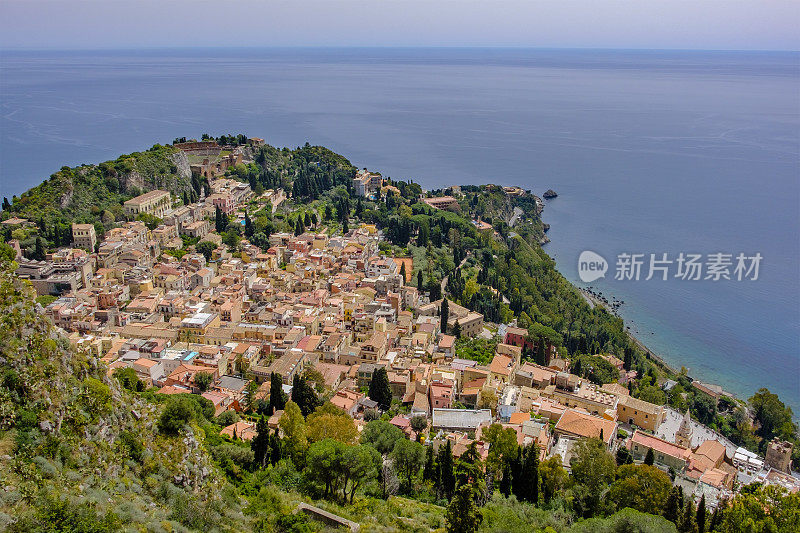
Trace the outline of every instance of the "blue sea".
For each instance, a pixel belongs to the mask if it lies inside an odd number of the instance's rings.
[[[547,202],[543,217],[552,227],[546,249],[566,277],[577,283],[577,257],[585,249],[603,255],[610,265],[606,277],[591,283],[593,288],[625,302],[619,311],[642,341],[674,367],[686,366],[693,377],[718,384],[745,398],[764,385],[800,412],[800,54],[791,53],[473,49],[271,49],[267,50],[165,50],[94,52],[3,52],[0,56],[0,196],[18,195],[64,165],[98,162],[183,136],[242,132],[278,145],[322,144],[349,157],[353,163],[401,179],[413,178],[429,189],[454,184],[494,183],[521,186],[539,194],[552,187],[560,196]],[[714,253],[762,255],[758,280],[613,280],[617,254]]]

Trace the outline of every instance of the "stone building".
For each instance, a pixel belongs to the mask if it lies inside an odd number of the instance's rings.
[[[153,190],[124,202],[124,208],[126,215],[136,218],[140,214],[145,213],[162,219],[171,208],[171,197],[169,191],[157,190]]]
[[[766,455],[766,463],[773,468],[782,472],[790,473],[792,448],[793,449],[791,442],[782,441],[776,438],[768,444]]]
[[[74,247],[84,249],[90,252],[94,252],[97,241],[96,231],[93,224],[72,224],[72,232]]]

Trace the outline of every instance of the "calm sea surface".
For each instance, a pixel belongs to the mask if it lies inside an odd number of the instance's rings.
[[[625,301],[621,313],[641,339],[670,363],[745,397],[765,385],[800,412],[800,54],[780,53],[473,50],[286,50],[1,53],[0,58],[0,196],[18,195],[64,165],[99,162],[181,136],[243,132],[279,145],[321,144],[394,178],[413,178],[428,188],[471,183],[517,184],[540,194],[553,187],[560,197],[548,202],[543,218],[552,225],[548,250],[566,277],[577,281],[577,256],[587,248],[604,256],[611,265],[606,278],[592,283],[593,287]],[[763,257],[758,281],[613,281],[616,256],[620,253],[761,253]]]

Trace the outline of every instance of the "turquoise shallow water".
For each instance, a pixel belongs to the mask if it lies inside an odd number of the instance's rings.
[[[548,202],[543,218],[552,225],[548,250],[568,278],[577,282],[576,259],[582,250],[594,250],[613,262],[618,253],[762,253],[759,281],[614,281],[610,276],[591,285],[626,302],[620,311],[643,341],[670,363],[746,397],[764,384],[800,411],[800,55],[793,53],[665,52],[521,50],[284,50],[4,53],[0,57],[0,195],[19,194],[65,164],[97,162],[179,136],[244,132],[276,145],[323,144],[349,157],[357,166],[369,166],[397,178],[413,178],[430,188],[459,183],[518,184],[540,194],[552,186],[560,197]]]

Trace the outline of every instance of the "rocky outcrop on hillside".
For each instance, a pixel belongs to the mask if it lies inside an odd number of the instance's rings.
[[[91,531],[114,531],[123,529],[123,524],[134,530],[182,530],[182,526],[203,529],[198,523],[227,523],[227,530],[248,530],[247,524],[222,515],[237,508],[220,504],[226,483],[203,445],[204,431],[195,425],[176,436],[160,434],[157,423],[162,410],[161,403],[127,391],[94,354],[73,349],[64,334],[37,310],[30,284],[15,277],[8,263],[0,265],[0,451],[0,480],[0,530],[41,530],[53,512],[82,514],[82,520],[91,519],[107,527]],[[210,526],[203,530],[220,530]]]

